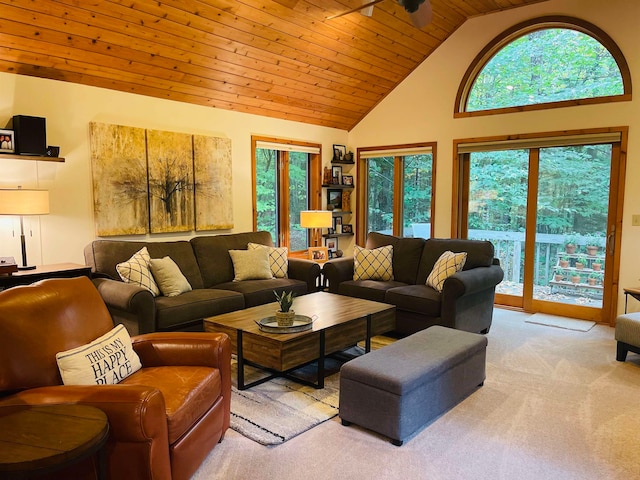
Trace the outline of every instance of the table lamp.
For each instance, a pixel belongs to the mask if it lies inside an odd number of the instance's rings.
[[[312,241],[314,246],[318,246],[322,228],[329,228],[333,226],[333,217],[331,211],[319,210],[308,210],[300,212],[300,226],[311,230]]]
[[[43,215],[49,213],[49,193],[47,190],[23,189],[19,187],[18,189],[0,189],[0,215],[20,215],[20,234],[22,253],[22,265],[17,267],[20,270],[27,270],[34,269],[36,266],[28,266],[27,261],[25,236],[24,232],[23,219],[24,215]]]

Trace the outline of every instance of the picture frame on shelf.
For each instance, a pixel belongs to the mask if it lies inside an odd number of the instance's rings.
[[[15,149],[14,130],[0,129],[0,153],[15,153]]]
[[[338,242],[336,238],[325,238],[325,246],[326,246],[329,253],[331,259],[334,256],[337,251],[337,246]]]
[[[334,151],[333,160],[335,162],[343,162],[345,158],[346,152],[346,146],[344,145],[340,145],[334,144],[333,147],[333,153]]]
[[[328,249],[325,245],[325,247],[308,247],[308,253],[309,259],[318,262],[323,262],[329,259]]]
[[[332,166],[332,183],[335,184],[341,184],[342,180],[342,167],[340,166]]]
[[[353,176],[351,175],[342,175],[342,184],[345,185],[349,186],[353,186]]]
[[[332,230],[336,233],[342,233],[342,216],[334,216],[333,219],[333,226]]]
[[[342,197],[343,191],[339,189],[327,189],[327,210],[342,210]]]
[[[342,233],[353,233],[353,231],[352,224],[343,224],[342,227]]]

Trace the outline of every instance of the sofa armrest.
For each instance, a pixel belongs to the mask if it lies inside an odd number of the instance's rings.
[[[469,270],[465,270],[458,272],[446,279],[443,288],[442,294],[444,302],[446,296],[453,296],[458,297],[475,293],[486,289],[493,288],[503,280],[504,273],[501,267],[497,265],[492,265],[487,267],[477,267]]]
[[[126,318],[133,318],[137,324],[138,331],[134,333],[149,333],[155,331],[155,301],[151,292],[144,288],[139,286],[105,278],[93,278],[93,282],[115,320],[121,312]]]
[[[319,265],[316,262],[306,259],[295,258],[289,257],[288,262],[288,277],[294,279],[303,281],[307,283],[307,292],[313,292],[317,290],[317,284],[321,269]]]
[[[354,257],[342,257],[329,260],[324,264],[323,273],[328,284],[329,292],[334,293],[338,293],[339,285],[341,282],[351,280],[353,279],[354,263]]]

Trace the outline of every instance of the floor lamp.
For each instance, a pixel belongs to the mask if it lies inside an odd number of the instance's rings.
[[[311,229],[311,234],[313,245],[317,247],[321,236],[321,228],[331,228],[333,225],[333,217],[331,211],[321,210],[307,210],[300,212],[300,226],[303,228]]]
[[[20,188],[16,189],[0,189],[0,215],[16,215],[20,216],[20,234],[22,254],[22,265],[17,268],[21,270],[35,269],[35,266],[28,266],[27,259],[23,217],[26,215],[43,215],[49,213],[49,192],[45,190],[25,189]]]

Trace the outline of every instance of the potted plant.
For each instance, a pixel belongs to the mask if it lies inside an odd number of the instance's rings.
[[[593,286],[597,284],[599,279],[599,274],[594,272],[590,274],[587,279],[588,284]]]
[[[576,250],[577,243],[577,239],[576,235],[572,234],[565,236],[565,240],[564,244],[565,248],[565,252],[569,254],[574,254]]]
[[[591,266],[591,268],[595,271],[601,271],[603,265],[602,261],[603,260],[597,259],[595,260],[594,260]]]
[[[563,256],[559,261],[559,266],[563,268],[565,268],[569,267],[570,260],[569,257],[565,256]]]
[[[575,284],[581,283],[580,282],[581,278],[579,274],[577,273],[573,273],[571,277],[571,282]]]
[[[279,294],[274,291],[276,298],[280,308],[275,314],[276,319],[278,326],[283,326],[287,327],[293,325],[293,321],[295,316],[295,311],[291,309],[293,303],[294,295],[293,291],[285,292],[284,291]]]
[[[600,232],[596,232],[594,233],[590,233],[586,235],[587,239],[586,244],[586,250],[589,256],[593,256],[597,255],[599,248],[604,246],[605,237],[604,233]]]
[[[558,267],[557,266],[554,270],[554,279],[556,282],[560,282],[563,281],[564,277],[564,272],[562,268]]]
[[[579,256],[576,260],[576,265],[575,263],[576,269],[580,270],[586,267],[587,263],[588,260],[587,260],[586,256],[582,255],[583,256]]]

